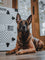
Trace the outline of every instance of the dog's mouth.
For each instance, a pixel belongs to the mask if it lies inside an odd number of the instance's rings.
[[[20,32],[27,32],[28,31],[27,26],[22,26],[17,30]]]
[[[27,32],[29,30],[25,29],[22,29],[22,32]]]
[[[25,29],[18,29],[19,32],[27,32],[29,30]]]
[[[22,29],[23,32],[26,32],[28,30],[26,26],[23,26]]]

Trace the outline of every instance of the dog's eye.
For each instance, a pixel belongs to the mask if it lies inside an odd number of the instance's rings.
[[[19,24],[19,25],[21,29],[22,23]]]
[[[20,23],[22,24],[22,20]]]
[[[20,25],[22,25],[21,22]]]
[[[22,21],[21,20],[20,25],[22,25]]]
[[[26,26],[28,25],[27,22],[25,22]]]

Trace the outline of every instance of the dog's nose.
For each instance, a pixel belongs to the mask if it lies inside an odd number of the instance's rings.
[[[25,29],[25,26],[23,26],[23,29]]]

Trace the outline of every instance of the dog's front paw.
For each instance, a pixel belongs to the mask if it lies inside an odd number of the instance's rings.
[[[22,55],[24,53],[19,51],[15,53],[17,54],[15,55]]]
[[[7,51],[9,52],[6,52],[6,55],[11,55],[11,52]]]
[[[9,51],[5,53],[7,54],[5,55],[9,55],[14,54],[14,52]]]

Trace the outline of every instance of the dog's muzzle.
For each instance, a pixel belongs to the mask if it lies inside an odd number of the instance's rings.
[[[22,30],[26,32],[27,31],[27,27],[24,25],[23,27],[22,25]]]

